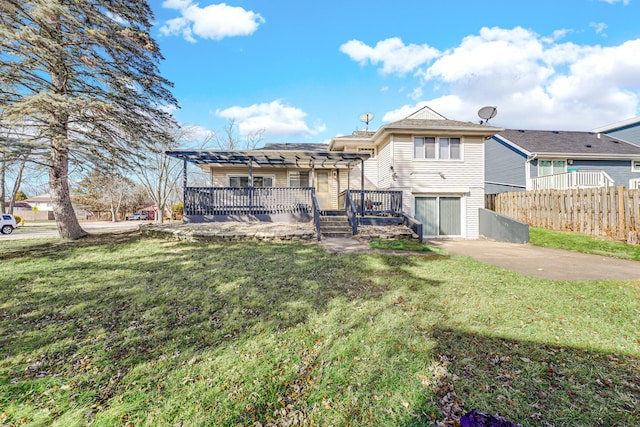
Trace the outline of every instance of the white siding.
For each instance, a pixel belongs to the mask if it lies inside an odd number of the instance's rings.
[[[378,146],[378,187],[381,189],[389,189],[393,184],[391,176],[392,154],[392,145],[391,140],[387,140]]]
[[[378,161],[377,157],[368,159],[364,162],[365,180],[369,182],[375,186],[373,187],[377,187],[378,181]]]
[[[350,172],[346,169],[340,169],[340,180],[339,191],[341,192],[346,190],[349,188],[353,190],[357,190],[361,189],[361,169],[360,165],[356,165]],[[365,161],[365,189],[373,190],[378,188],[375,182],[368,178],[371,176],[377,176],[377,173],[368,174],[367,170],[377,170],[377,161],[373,159]]]
[[[479,235],[479,216],[478,209],[484,207],[484,147],[482,137],[462,137],[462,160],[414,160],[413,155],[413,137],[404,135],[394,135],[393,152],[394,170],[397,175],[394,187],[404,191],[403,200],[404,204],[403,208],[409,215],[414,216],[415,202],[413,198],[417,195],[444,195],[449,194],[462,196],[463,222],[463,237],[476,239]]]

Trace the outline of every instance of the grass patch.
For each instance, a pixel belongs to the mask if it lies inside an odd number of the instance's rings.
[[[373,249],[386,250],[406,251],[419,252],[433,252],[433,249],[426,245],[418,242],[406,239],[385,239],[375,238],[370,241],[369,247]]]
[[[537,246],[562,249],[617,258],[640,261],[640,245],[632,245],[617,241],[611,240],[599,239],[579,234],[573,233],[556,231],[538,228],[530,228],[530,243]]]
[[[329,254],[318,245],[299,243],[276,244],[254,243],[205,244],[145,238],[134,232],[95,236],[74,243],[51,240],[4,242],[0,255],[0,425],[122,426],[191,425],[231,426],[276,425],[433,426],[436,421],[452,421],[470,409],[493,413],[527,425],[640,425],[640,374],[640,287],[637,281],[592,281],[558,282],[529,278],[464,257],[399,256],[383,254]]]

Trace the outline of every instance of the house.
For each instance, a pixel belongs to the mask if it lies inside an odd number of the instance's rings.
[[[603,133],[635,145],[640,146],[640,117],[635,117],[630,119],[603,126],[591,131],[594,133]]]
[[[50,193],[44,194],[25,199],[24,202],[27,202],[32,208],[32,213],[29,218],[33,220],[53,220],[55,219],[53,211],[53,204]],[[90,216],[89,212],[74,205],[74,208],[77,218],[81,220],[86,220]]]
[[[602,133],[569,131],[515,130],[509,129],[497,133],[485,145],[485,189],[487,194],[497,194],[502,192],[549,189],[562,189],[619,185],[628,186],[631,180],[640,178],[640,147]]]
[[[32,209],[30,205],[26,202],[22,201],[16,201],[13,206],[13,211],[9,212],[10,207],[11,203],[7,201],[3,203],[5,210],[2,212],[11,213],[22,218],[26,218],[31,217],[32,213]]]
[[[603,133],[640,147],[640,117],[635,117],[633,118],[618,122],[595,129],[591,132],[598,133]],[[634,189],[640,189],[640,178],[631,178],[629,182],[629,188]],[[633,170],[640,170],[640,161],[634,161]]]
[[[53,211],[52,200],[50,194],[46,193],[41,195],[35,196],[24,200],[28,203],[33,207],[37,208],[38,211]]]
[[[384,125],[374,132],[364,131],[333,138],[329,144],[267,144],[263,149],[239,151],[168,151],[167,155],[183,160],[185,164],[184,182],[187,183],[186,163],[191,162],[209,172],[212,187],[185,187],[184,202],[185,221],[193,222],[235,220],[278,220],[317,221],[320,214],[346,215],[355,230],[358,224],[377,223],[398,223],[398,218],[405,218],[422,223],[425,237],[444,237],[477,238],[479,234],[479,208],[484,208],[484,142],[502,129],[479,124],[449,120],[426,107],[404,119]]]

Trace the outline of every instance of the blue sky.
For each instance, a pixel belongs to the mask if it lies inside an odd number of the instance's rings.
[[[166,60],[161,63],[161,73],[175,84],[173,92],[181,108],[173,113],[180,123],[205,131],[221,131],[230,118],[235,120],[242,134],[264,130],[264,142],[320,142],[364,128],[359,116],[370,111],[374,116],[369,129],[397,120],[426,105],[453,120],[478,121],[477,110],[484,105],[498,106],[498,115],[490,123],[505,128],[563,130],[587,130],[640,115],[640,0],[529,0],[443,1],[414,0],[380,1],[272,1],[150,0],[157,21],[152,31]]]

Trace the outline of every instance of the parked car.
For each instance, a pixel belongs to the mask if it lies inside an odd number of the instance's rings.
[[[143,213],[133,213],[135,214],[126,217],[126,220],[148,220],[148,218],[147,214]]]
[[[7,214],[0,214],[0,232],[3,234],[11,234],[14,229],[18,227],[17,223],[13,215]]]

